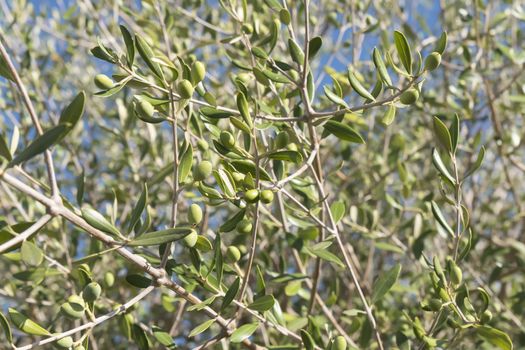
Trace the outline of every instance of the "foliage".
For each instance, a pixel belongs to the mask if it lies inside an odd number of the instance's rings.
[[[0,343],[20,350],[47,346],[80,349],[228,348],[313,349],[509,349],[525,347],[522,311],[525,302],[522,177],[525,169],[522,139],[525,95],[523,37],[525,10],[519,1],[419,1],[405,8],[397,1],[352,2],[326,1],[165,1],[109,2],[86,0],[63,5],[21,1],[0,2],[0,116],[0,268],[3,278],[0,287]]]

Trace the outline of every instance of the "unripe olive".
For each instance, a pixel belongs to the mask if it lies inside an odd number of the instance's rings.
[[[191,72],[192,81],[196,84],[204,79],[206,71],[203,63],[199,61],[195,61],[192,65]]]
[[[144,118],[151,118],[155,112],[155,108],[152,104],[145,100],[142,100],[137,103],[135,108],[137,113]]]
[[[480,318],[480,322],[483,324],[487,323],[491,321],[493,316],[490,310],[485,310],[481,316]]]
[[[84,314],[85,309],[85,305],[84,301],[79,295],[73,295],[68,298],[68,301],[62,304],[61,309],[62,313],[68,317],[75,319],[81,318]]]
[[[457,329],[461,327],[461,326],[458,322],[451,318],[448,318],[446,322],[448,326],[454,329]]]
[[[259,196],[260,194],[258,189],[251,189],[247,191],[246,191],[244,195],[244,199],[249,203],[254,203],[258,201],[259,200]]]
[[[297,144],[293,143],[289,143],[286,148],[289,150],[293,151],[297,151],[298,149]]]
[[[274,198],[274,194],[273,191],[269,190],[262,190],[260,194],[260,198],[263,203],[268,204],[272,202]]]
[[[183,99],[189,99],[193,96],[194,88],[191,82],[185,79],[181,81],[180,81],[177,86],[178,87],[178,91],[180,95]]]
[[[282,131],[280,132],[279,132],[275,140],[275,147],[278,149],[287,147],[289,140],[288,132]]]
[[[235,146],[235,138],[230,132],[226,131],[222,131],[220,135],[220,138],[221,144],[227,148],[231,149],[232,148]]]
[[[440,288],[438,294],[442,301],[443,300],[444,302],[448,302],[450,301],[450,297],[446,290],[442,288]]]
[[[197,231],[193,230],[188,234],[183,239],[184,244],[188,247],[194,247],[197,241],[198,237]]]
[[[194,203],[190,206],[188,213],[188,219],[189,223],[193,225],[197,225],[202,221],[203,215],[202,210],[200,206]]]
[[[236,183],[242,183],[243,179],[244,181],[245,176],[244,174],[237,172],[233,172],[232,175],[233,178]]]
[[[202,151],[207,151],[209,148],[209,143],[202,139],[199,139],[199,141],[197,143],[198,148]]]
[[[230,263],[234,263],[240,260],[241,256],[241,252],[240,251],[237,247],[233,246],[229,246],[227,249],[226,258],[226,262]]]
[[[279,13],[279,18],[282,24],[283,23],[285,25],[289,25],[291,21],[291,17],[290,12],[286,9],[281,9]]]
[[[246,73],[240,73],[237,75],[237,79],[239,79],[242,83],[247,84],[249,83],[251,79],[251,75]]]
[[[202,161],[195,167],[193,173],[193,177],[195,181],[202,181],[204,180],[211,175],[212,171],[212,164],[208,161]]]
[[[95,85],[99,88],[105,90],[112,88],[115,84],[113,80],[106,75],[104,74],[99,74],[95,76],[94,81]]]
[[[408,105],[415,103],[418,99],[419,98],[419,94],[418,90],[414,89],[415,88],[411,88],[401,94],[400,99],[401,103]]]
[[[432,52],[431,54],[426,57],[424,65],[426,70],[431,71],[435,69],[440,65],[441,59],[441,54],[440,54],[437,52]]]
[[[237,224],[236,229],[241,233],[247,234],[251,232],[253,225],[252,227],[252,222],[248,219],[243,219]]]
[[[342,336],[337,336],[334,340],[331,347],[331,350],[343,350],[347,349],[347,343],[346,339]]]
[[[462,272],[459,266],[458,266],[454,264],[451,269],[450,274],[450,279],[453,285],[457,286],[461,284],[462,280]]]
[[[441,308],[442,304],[441,300],[434,298],[433,298],[429,301],[428,305],[430,309],[430,310],[435,311],[439,311]]]
[[[63,348],[69,348],[73,346],[73,341],[72,337],[68,336],[65,337],[60,339],[56,341],[56,345]]]
[[[310,227],[308,228],[300,229],[298,233],[299,237],[304,240],[313,240],[317,238],[319,233],[319,231],[317,227]]]
[[[86,350],[84,346],[81,344],[80,344],[76,346],[72,349],[75,350]]]
[[[101,294],[102,290],[100,285],[96,282],[92,282],[87,285],[84,287],[82,295],[83,295],[83,299],[88,302],[93,302],[99,298]]]
[[[104,276],[104,282],[106,287],[108,287],[108,288],[113,286],[115,279],[114,274],[110,272],[106,272]]]

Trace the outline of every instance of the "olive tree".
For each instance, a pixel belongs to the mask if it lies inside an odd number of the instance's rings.
[[[520,185],[525,171],[523,144],[525,92],[523,77],[525,10],[519,1],[277,1],[221,0],[217,2],[157,0],[130,1],[18,2],[0,1],[0,254],[1,348],[142,349],[238,349],[508,349],[525,344],[522,310],[525,305],[524,191]]]

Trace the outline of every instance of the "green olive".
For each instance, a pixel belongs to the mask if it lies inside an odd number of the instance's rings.
[[[197,225],[201,222],[203,217],[203,213],[201,207],[193,202],[190,207],[188,213],[188,219],[189,223],[193,225]]]
[[[247,191],[246,191],[244,195],[244,198],[246,202],[250,203],[254,203],[258,201],[260,195],[259,190],[255,189],[251,189]]]
[[[147,101],[146,100],[142,100],[137,103],[135,108],[138,115],[144,118],[150,118],[154,115],[155,111],[155,109],[153,105]]]
[[[96,282],[92,282],[87,285],[84,287],[82,295],[83,295],[83,299],[88,302],[93,302],[99,298],[101,294],[102,290],[100,285]]]
[[[299,237],[304,240],[314,240],[318,237],[319,233],[319,231],[317,227],[307,227],[309,228],[300,229],[298,232]]]
[[[115,279],[114,274],[110,272],[106,272],[104,276],[104,282],[106,287],[108,287],[108,288],[113,286]]]
[[[208,150],[209,149],[209,145],[205,140],[201,139],[197,142],[197,144],[198,148],[203,152]]]
[[[229,246],[227,249],[226,256],[226,262],[230,263],[234,263],[240,260],[241,256],[241,252],[240,251],[237,247],[233,246]]]
[[[178,91],[182,98],[185,99],[189,99],[193,96],[194,88],[191,82],[185,79],[181,81],[180,81],[177,86],[178,87]]]
[[[439,311],[441,308],[442,304],[441,300],[440,300],[436,298],[431,298],[428,304],[430,310],[435,311]]]
[[[274,198],[274,194],[273,191],[269,190],[263,190],[262,192],[261,190],[260,198],[263,203],[268,204],[272,202]]]
[[[400,99],[401,103],[408,105],[415,103],[418,99],[419,98],[419,94],[418,90],[414,89],[415,88],[411,88],[401,94]]]
[[[198,235],[196,231],[194,230],[193,229],[190,233],[183,238],[183,243],[188,247],[194,247],[198,239]]]
[[[462,280],[462,271],[460,267],[454,264],[454,266],[452,266],[450,273],[450,279],[453,285],[457,286],[461,284]]]
[[[73,346],[73,341],[72,337],[68,336],[65,337],[60,339],[56,341],[56,344],[60,347],[69,349],[67,348],[69,348]]]
[[[66,316],[73,319],[77,319],[81,318],[84,314],[85,309],[85,305],[74,302],[69,301],[64,303],[61,306],[61,312]]]
[[[243,219],[237,224],[236,228],[240,233],[247,234],[251,232],[252,230],[252,222],[248,219]]]
[[[337,336],[334,340],[331,347],[331,350],[343,350],[347,349],[347,343],[346,339],[342,336]]]
[[[103,90],[106,90],[112,88],[115,84],[113,80],[106,75],[104,74],[99,74],[95,76],[94,81],[95,85],[99,88]]]
[[[424,65],[425,69],[429,71],[433,71],[435,69],[440,65],[441,61],[441,55],[437,52],[432,52],[431,54],[426,57]]]
[[[493,316],[490,310],[485,310],[481,316],[480,318],[480,322],[483,324],[485,324],[491,321]]]
[[[287,132],[283,131],[282,131],[277,134],[275,141],[275,146],[277,149],[286,148],[289,142],[289,136]]]
[[[220,135],[220,140],[222,145],[229,149],[233,148],[235,145],[235,138],[230,132],[226,131],[222,131]]]
[[[195,167],[193,173],[193,177],[195,181],[202,181],[204,180],[210,176],[212,172],[212,164],[208,161],[202,161]]]
[[[206,71],[203,63],[199,61],[195,61],[192,65],[191,72],[192,81],[196,84],[204,79]]]

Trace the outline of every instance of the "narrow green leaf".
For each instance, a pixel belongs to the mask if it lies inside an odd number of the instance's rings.
[[[452,153],[455,153],[456,151],[459,139],[460,127],[460,122],[458,114],[456,112],[453,119],[452,124],[449,130],[451,138],[452,148]]]
[[[132,231],[139,221],[142,213],[144,210],[148,202],[148,190],[147,183],[143,183],[143,189],[138,201],[132,211],[130,219],[128,226],[128,234]]]
[[[447,42],[447,32],[442,32],[442,33],[439,39],[437,40],[436,45],[434,51],[435,51],[442,55],[446,48]]]
[[[223,258],[221,248],[221,238],[220,234],[216,234],[216,236],[214,244],[214,262],[217,280],[217,285],[221,286],[223,275]]]
[[[206,117],[213,119],[216,119],[229,118],[232,114],[229,112],[222,111],[212,107],[201,107],[199,110],[200,113]]]
[[[127,243],[128,246],[147,246],[158,245],[175,241],[179,240],[191,233],[195,229],[188,227],[177,227],[153,232],[146,233],[137,238],[132,240]]]
[[[438,205],[433,201],[431,201],[431,209],[434,216],[436,220],[447,232],[451,237],[454,237],[454,232],[450,226],[449,226],[440,209]]]
[[[127,52],[126,57],[128,63],[128,67],[132,67],[134,62],[135,54],[135,47],[133,39],[131,34],[125,26],[121,25],[119,25],[125,43]]]
[[[21,255],[22,259],[27,265],[36,267],[42,263],[44,259],[44,255],[41,249],[32,242],[25,240],[21,246]]]
[[[432,160],[434,165],[443,177],[447,180],[453,185],[455,184],[455,180],[447,169],[442,160],[436,148],[434,148],[432,152]]]
[[[383,298],[395,284],[400,274],[401,268],[401,264],[397,264],[384,274],[380,276],[374,285],[372,295],[372,304],[374,304]]]
[[[322,46],[322,38],[319,36],[313,37],[315,38],[310,39],[308,51],[309,60],[313,59],[317,54],[321,48]]]
[[[412,75],[412,57],[410,47],[406,38],[404,34],[399,31],[394,31],[394,42],[400,59],[407,72]]]
[[[513,350],[513,345],[512,341],[508,335],[504,332],[498,329],[487,326],[479,326],[476,330],[480,337],[492,345],[497,347],[503,350]]]
[[[313,339],[313,338],[306,330],[302,329],[300,331],[301,338],[303,343],[306,350],[314,350],[315,348],[315,342]]]
[[[254,302],[248,305],[248,308],[257,311],[262,312],[270,310],[273,306],[275,302],[274,296],[270,295],[265,295],[263,296],[258,298],[254,300]]]
[[[329,100],[345,108],[349,108],[348,104],[340,97],[330,90],[330,89],[326,84],[323,88],[326,96]]]
[[[259,325],[259,323],[249,323],[251,324],[246,324],[238,328],[231,334],[230,341],[233,343],[240,343],[244,340],[250,337],[257,329]]]
[[[15,81],[13,76],[10,71],[7,63],[1,55],[0,58],[0,76],[1,76],[14,82]]]
[[[340,200],[340,201],[333,202],[331,206],[330,205],[330,210],[334,219],[335,223],[338,223],[345,215],[346,210],[346,206],[344,201]]]
[[[390,104],[387,109],[381,121],[385,126],[387,126],[391,124],[394,121],[396,113],[396,109],[395,105],[391,104]]]
[[[221,309],[221,313],[230,305],[235,298],[238,292],[240,285],[240,279],[241,278],[237,277],[236,278],[225,294],[225,295],[222,302]]]
[[[126,277],[126,282],[127,282],[133,286],[139,288],[146,288],[150,286],[152,282],[151,279],[150,279],[146,277],[141,274],[128,274]]]
[[[344,265],[340,259],[335,255],[324,248],[320,249],[315,247],[305,248],[307,252],[323,260],[334,263],[340,267],[344,267]]]
[[[73,128],[78,122],[82,116],[84,112],[85,106],[85,100],[86,96],[84,91],[81,91],[65,109],[61,113],[59,121],[59,124],[70,124],[70,128]]]
[[[23,332],[27,334],[42,336],[47,336],[51,335],[51,333],[27,317],[13,308],[9,308],[8,311],[11,322],[19,329]]]
[[[447,127],[438,117],[434,116],[433,119],[434,131],[440,144],[449,152],[452,152],[453,147],[453,143],[451,137],[451,135]]]
[[[378,71],[379,76],[384,83],[388,86],[392,86],[392,81],[390,77],[387,69],[385,65],[380,50],[375,47],[374,47],[372,55],[374,64],[376,67]]]
[[[277,151],[270,153],[268,156],[269,159],[286,161],[296,163],[302,163],[303,159],[303,158],[302,154],[296,151]]]
[[[5,336],[8,342],[11,343],[12,343],[13,340],[12,333],[9,323],[5,315],[1,312],[0,313],[0,324],[5,334]]]
[[[468,170],[464,176],[464,178],[466,178],[472,175],[475,171],[479,169],[482,164],[485,154],[485,148],[486,147],[482,146],[479,151],[477,157],[475,161],[472,165],[470,169]]]
[[[153,325],[152,330],[153,334],[155,338],[160,344],[165,346],[169,349],[174,349],[177,347],[176,346],[171,335],[170,334],[159,327]]]
[[[164,80],[164,76],[159,64],[153,61],[154,56],[154,52],[146,41],[140,36],[137,33],[135,36],[135,43],[137,50],[139,54],[154,74],[162,80]]]
[[[188,176],[191,170],[193,162],[193,148],[190,142],[188,142],[187,146],[182,155],[179,163],[178,174],[178,180],[180,184],[184,183]]]
[[[3,136],[1,134],[0,137],[0,157],[2,157],[10,161],[12,160],[12,156],[9,148]]]
[[[149,350],[149,342],[147,334],[145,332],[139,324],[133,324],[132,328],[132,332],[131,334],[135,344],[138,348],[140,350]]]
[[[375,101],[375,99],[373,95],[369,92],[363,86],[359,81],[351,69],[348,69],[348,80],[351,86],[355,91],[357,93],[361,96],[369,100],[374,101]]]
[[[239,222],[244,218],[245,214],[245,209],[242,209],[225,222],[219,228],[220,232],[230,232],[234,230]]]
[[[70,124],[60,124],[45,132],[40,136],[39,136],[15,157],[8,165],[8,167],[13,167],[22,163],[42,153],[59,141],[70,129]]]
[[[205,331],[215,322],[214,319],[210,319],[192,329],[188,337],[190,337],[190,338],[202,333]]]
[[[349,126],[343,123],[334,120],[330,120],[324,124],[324,129],[338,138],[347,141],[355,143],[364,144],[365,142],[359,133]]]

